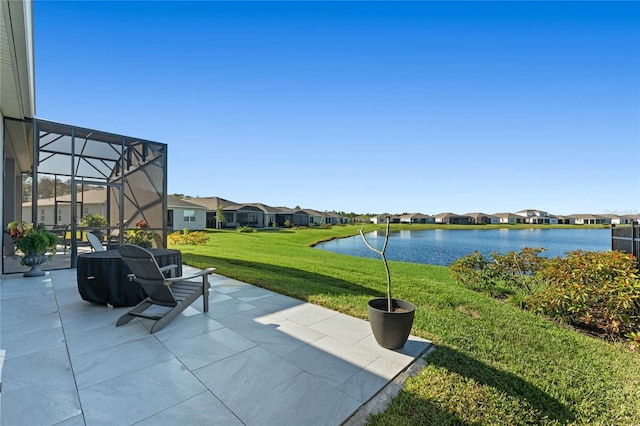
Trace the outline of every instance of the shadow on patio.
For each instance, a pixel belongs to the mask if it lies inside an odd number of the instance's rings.
[[[393,352],[377,346],[367,322],[218,275],[211,275],[210,310],[205,314],[201,312],[202,301],[197,301],[164,329],[152,335],[148,333],[149,322],[137,319],[117,329],[114,321],[129,308],[111,308],[82,301],[78,292],[75,269],[49,271],[43,278],[24,278],[20,275],[3,275],[0,287],[0,349],[6,350],[2,379],[2,424],[129,425],[189,424],[262,425],[286,424],[337,425],[363,416],[350,417],[359,410],[365,410],[369,401],[432,346],[429,341],[412,336],[403,349]]]

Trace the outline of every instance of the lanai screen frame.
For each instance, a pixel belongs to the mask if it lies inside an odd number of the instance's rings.
[[[92,231],[79,225],[83,211],[78,209],[84,190],[87,186],[105,188],[107,218],[110,225],[104,230],[117,236],[117,242],[121,243],[127,231],[136,229],[136,223],[143,219],[158,236],[154,244],[158,247],[166,248],[167,224],[167,144],[39,119],[24,120],[33,126],[33,160],[31,201],[31,219],[38,223],[38,176],[46,175],[71,180],[71,213],[70,227],[71,245],[70,268],[77,267],[77,247],[82,241],[82,231]],[[54,223],[45,223],[45,225],[57,224],[57,214],[54,209]]]

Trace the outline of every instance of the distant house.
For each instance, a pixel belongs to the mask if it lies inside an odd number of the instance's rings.
[[[603,217],[601,218],[606,218],[610,219],[610,223],[613,224],[619,225],[620,224],[626,224],[631,223],[623,216],[622,216],[614,214],[604,214],[599,216]]]
[[[611,218],[600,215],[588,214],[574,214],[568,216],[572,217],[575,221],[575,225],[585,225],[606,224],[611,224]]]
[[[469,224],[499,224],[500,222],[499,218],[493,215],[488,214],[479,212],[474,212],[472,213],[467,213],[464,215],[470,218]]]
[[[524,223],[535,224],[558,224],[558,218],[555,216],[549,215],[549,213],[545,211],[530,209],[515,212],[514,214],[525,217]]]
[[[575,220],[573,217],[562,215],[558,215],[554,217],[557,219],[557,224],[571,224],[571,225],[575,224]]]
[[[422,224],[435,223],[435,219],[433,216],[429,216],[421,213],[412,213],[410,214],[405,214],[400,216],[400,223],[417,224]]]
[[[224,214],[224,208],[237,204],[233,202],[219,197],[196,197],[187,199],[190,202],[201,206],[205,208],[205,224],[206,228],[218,228],[217,217],[218,208],[222,207]],[[228,219],[233,220],[233,216],[231,214]],[[221,227],[223,227],[221,223]]]
[[[206,214],[206,210],[204,207],[186,200],[177,198],[173,196],[167,196],[167,225],[168,231],[188,229],[189,230],[201,230],[205,229]]]
[[[32,203],[28,202],[22,203],[22,217],[24,221],[31,222],[53,224],[71,224],[73,216],[76,216],[78,224],[84,215],[93,214],[98,214],[106,218],[107,216],[107,190],[104,188],[99,188],[77,193],[77,200],[78,212],[72,216],[71,207],[71,194],[61,195],[56,198],[38,199],[37,204],[38,208],[36,220],[32,220]]]
[[[446,224],[469,224],[471,218],[467,216],[455,214],[450,212],[435,214],[435,223]]]
[[[500,225],[501,224],[517,224],[524,223],[524,219],[521,215],[517,215],[512,213],[495,213],[494,216],[498,217]]]
[[[400,223],[400,216],[388,214],[389,213],[384,213],[384,214],[373,216],[370,219],[371,223],[378,224],[386,224],[387,220],[387,216],[390,216],[390,223]]]
[[[639,223],[640,221],[640,214],[628,214],[630,215],[625,215],[623,216],[624,224],[631,224],[635,222],[635,223]]]

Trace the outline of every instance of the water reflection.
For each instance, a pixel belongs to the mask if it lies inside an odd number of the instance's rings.
[[[448,265],[456,259],[471,253],[477,250],[486,256],[493,252],[505,253],[509,251],[518,251],[525,247],[542,247],[546,249],[541,255],[550,257],[563,256],[569,251],[580,249],[588,251],[602,251],[611,249],[611,231],[606,229],[502,229],[445,230],[441,229],[413,231],[392,231],[386,254],[388,259],[393,260],[440,265]],[[318,249],[344,254],[370,258],[377,258],[376,254],[368,250],[359,236],[334,240],[319,244]],[[381,230],[368,233],[367,237],[372,245],[380,249],[384,241],[385,232]]]

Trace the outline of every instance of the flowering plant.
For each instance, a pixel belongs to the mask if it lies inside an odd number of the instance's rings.
[[[20,221],[13,221],[8,224],[7,229],[7,234],[9,234],[16,249],[23,253],[24,256],[34,254],[42,256],[48,251],[47,257],[50,258],[55,254],[57,245],[59,241],[58,237],[50,231],[46,230],[43,224],[33,224]]]
[[[152,245],[152,241],[157,237],[157,233],[150,230],[149,224],[144,220],[139,220],[136,224],[137,229],[128,231],[127,232],[129,236],[127,239],[127,243],[137,245],[141,247],[150,248]]]

